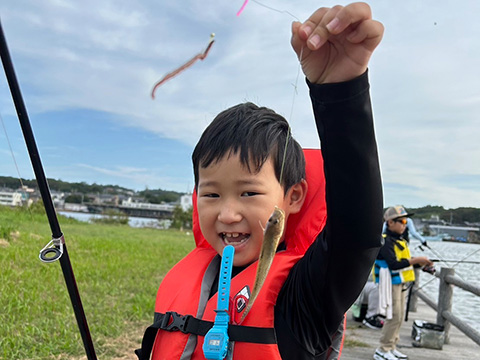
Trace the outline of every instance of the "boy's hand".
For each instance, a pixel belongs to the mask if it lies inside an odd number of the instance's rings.
[[[416,256],[418,257],[412,257],[409,261],[411,265],[415,265],[417,264],[421,266],[433,266],[433,262],[429,259],[426,257],[420,256]]]
[[[347,81],[359,76],[365,72],[371,55],[382,39],[384,28],[380,22],[373,20],[370,7],[365,3],[355,3],[344,6],[336,6],[332,8],[321,8],[314,12],[308,20],[303,23],[296,22],[292,23],[292,46],[300,59],[303,71],[310,82],[320,84]]]

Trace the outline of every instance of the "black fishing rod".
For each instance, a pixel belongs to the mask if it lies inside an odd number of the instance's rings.
[[[0,54],[8,83],[17,113],[36,178],[52,233],[52,240],[40,252],[39,258],[45,262],[51,262],[59,260],[61,265],[62,270],[83,342],[88,360],[95,360],[97,359],[80,296],[76,282],[67,249],[54,207],[46,177],[43,168],[27,112],[16,76],[6,41],[1,21],[0,19]]]
[[[453,265],[447,267],[454,268],[459,264],[468,262],[466,260],[466,259],[472,256],[480,251],[480,248],[479,248],[474,251],[466,255],[466,256],[459,260],[454,263]],[[433,278],[429,280],[422,285],[418,288],[417,287],[416,291],[420,290],[434,280],[435,280],[435,277],[433,277]],[[455,275],[459,275],[457,272]],[[444,262],[444,260],[440,260],[443,262]]]
[[[435,259],[430,259],[430,261],[435,262],[453,263],[457,263],[474,264],[480,264],[480,261],[473,261],[465,260],[467,261],[457,260],[453,260]]]
[[[441,256],[441,254],[433,248],[428,245],[426,244],[428,243],[425,243],[418,246],[418,249],[419,247],[421,251],[424,251],[423,247],[425,247],[431,251],[437,258],[438,256],[438,262],[443,262],[445,266],[450,267],[450,265],[445,261],[443,261],[443,256]]]

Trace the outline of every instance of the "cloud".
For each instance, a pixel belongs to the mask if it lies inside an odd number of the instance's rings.
[[[171,176],[166,176],[153,169],[117,166],[111,167],[110,168],[104,167],[92,166],[88,164],[77,164],[77,166],[98,175],[94,176],[97,178],[102,179],[101,175],[106,175],[105,179],[109,179],[114,178],[121,182],[128,184],[130,188],[137,190],[141,190],[147,187],[150,188],[160,188],[168,190],[174,190],[184,192],[190,191],[191,187],[189,186],[179,186],[178,179]],[[99,183],[107,184],[109,182],[104,180]]]

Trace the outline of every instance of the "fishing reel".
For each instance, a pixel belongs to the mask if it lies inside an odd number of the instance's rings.
[[[422,271],[426,272],[432,275],[434,275],[436,271],[435,267],[433,265],[431,266],[426,266],[422,268]]]
[[[59,259],[63,254],[63,245],[65,242],[63,235],[61,237],[56,239],[52,239],[41,251],[40,249],[39,258],[42,262],[49,263],[53,262]]]

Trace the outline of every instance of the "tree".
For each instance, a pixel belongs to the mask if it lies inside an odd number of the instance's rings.
[[[193,211],[192,207],[185,211],[179,206],[176,206],[173,212],[172,224],[171,227],[183,230],[184,229],[192,229],[192,215]]]
[[[81,194],[70,194],[72,195],[68,195],[65,199],[66,204],[67,203],[71,203],[80,204],[83,202],[83,195]]]

